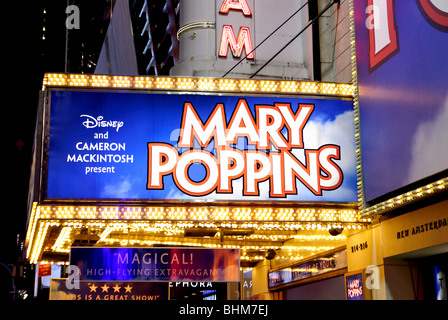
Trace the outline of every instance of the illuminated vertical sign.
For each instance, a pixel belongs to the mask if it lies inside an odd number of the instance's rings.
[[[240,10],[246,16],[251,16],[252,14],[249,6],[247,2],[247,0],[240,0],[236,1],[232,0],[224,0],[221,7],[219,11],[221,13],[226,14],[228,13],[230,9],[236,10]]]
[[[446,55],[448,51],[448,1],[418,0],[409,2],[394,0],[362,0],[353,2],[356,33],[357,78],[359,87],[359,96],[362,148],[363,182],[363,192],[366,201],[372,204],[390,192],[399,193],[405,190],[400,188],[412,189],[413,183],[434,175],[445,176],[443,172],[448,169],[448,143],[446,125],[448,121],[448,84],[446,77],[448,70]]]
[[[234,58],[240,58],[244,48],[246,52],[247,59],[254,59],[253,47],[250,33],[250,29],[247,27],[241,27],[238,34],[238,37],[236,38],[232,25],[224,25],[223,28],[220,45],[219,52],[219,56],[223,57],[227,57],[228,49],[230,45],[230,47]]]
[[[227,57],[229,47],[230,47],[233,57],[240,58],[244,49],[248,59],[254,60],[253,46],[250,29],[246,26],[241,26],[237,37],[235,36],[235,32],[232,26],[225,24],[222,29],[222,31],[218,55],[221,57]],[[240,11],[246,17],[251,17],[252,13],[247,0],[240,0],[236,1],[232,0],[224,0],[218,13],[227,15],[230,10]]]

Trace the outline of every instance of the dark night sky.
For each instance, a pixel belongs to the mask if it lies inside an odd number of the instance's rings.
[[[18,233],[24,240],[26,229],[27,205],[28,189],[38,97],[42,84],[42,79],[45,72],[64,72],[65,62],[65,38],[66,30],[65,23],[67,2],[62,0],[46,0],[30,1],[8,1],[2,5],[3,20],[1,41],[3,81],[3,98],[2,109],[7,111],[2,118],[3,135],[6,136],[6,152],[1,153],[6,159],[3,177],[5,192],[3,196],[4,207],[2,211],[3,216],[1,238],[0,261],[6,264],[14,262],[17,258],[16,247]],[[110,0],[76,0],[80,10],[81,29],[77,30],[70,30],[70,45],[71,60],[69,72],[80,73],[80,48],[83,48],[85,56],[96,61],[108,23],[104,17],[108,17],[105,7],[110,6]],[[91,73],[95,70],[84,70],[84,72]],[[41,39],[45,31],[45,40]],[[45,7],[46,13],[42,13]]]
[[[6,137],[6,152],[2,152],[6,159],[6,165],[3,169],[6,177],[4,187],[2,216],[3,215],[1,238],[1,252],[0,261],[7,263],[14,259],[17,233],[24,234],[26,218],[26,206],[32,144],[37,106],[40,77],[39,70],[39,50],[35,50],[39,45],[39,39],[40,23],[38,6],[34,5],[34,1],[27,1],[26,5],[22,2],[15,1],[2,5],[3,19],[2,47],[3,75],[5,79],[3,83],[3,98],[2,109],[7,111],[3,117],[3,130]]]

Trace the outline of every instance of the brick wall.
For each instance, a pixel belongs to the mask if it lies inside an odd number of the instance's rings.
[[[351,53],[350,38],[350,16],[349,14],[350,0],[341,0],[339,4],[334,5],[319,19],[321,58],[322,81],[335,82],[352,83]],[[318,0],[319,12],[332,0]]]

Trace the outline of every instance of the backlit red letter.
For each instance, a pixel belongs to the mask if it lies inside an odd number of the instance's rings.
[[[235,58],[239,58],[241,56],[243,48],[246,50],[247,59],[254,59],[253,47],[249,27],[241,27],[238,34],[236,39],[232,26],[228,25],[224,25],[223,28],[220,45],[219,52],[219,56],[226,57],[227,55],[229,44],[231,49],[232,53]]]
[[[219,11],[221,13],[227,14],[228,13],[230,9],[237,10],[241,10],[245,16],[251,16],[251,11],[247,2],[247,0],[236,0],[238,1],[230,0],[224,0],[222,5]]]

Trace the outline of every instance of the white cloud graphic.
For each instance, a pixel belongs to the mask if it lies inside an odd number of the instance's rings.
[[[304,143],[305,149],[317,149],[326,144],[334,144],[340,146],[342,160],[338,162],[344,174],[349,173],[356,175],[356,162],[354,128],[354,118],[353,111],[347,111],[339,115],[332,121],[322,121],[316,120],[308,122],[304,129]]]
[[[117,184],[109,184],[105,185],[102,193],[100,197],[107,198],[127,198],[131,199],[134,198],[138,198],[138,195],[133,191],[133,185],[140,185],[139,179],[132,179],[128,177],[120,177],[124,180]]]
[[[423,122],[416,128],[412,143],[412,148],[411,161],[408,173],[408,180],[403,184],[407,184],[419,180],[428,176],[444,170],[448,168],[448,94],[447,96],[444,105],[436,117],[430,121]]]

